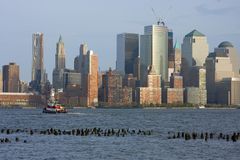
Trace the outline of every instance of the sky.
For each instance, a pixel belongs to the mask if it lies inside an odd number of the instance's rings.
[[[20,67],[20,79],[29,82],[31,78],[32,52],[32,34],[35,32],[44,32],[44,64],[50,81],[52,81],[52,73],[55,63],[56,44],[61,34],[65,44],[66,56],[66,64],[67,68],[73,68],[74,59],[79,53],[79,47],[81,43],[87,43],[90,49],[97,53],[99,57],[100,70],[105,70],[110,67],[115,68],[116,58],[116,35],[125,32],[143,34],[144,26],[156,23],[158,16],[164,21],[167,27],[173,30],[174,36],[174,41],[182,42],[185,35],[195,29],[206,35],[211,53],[222,41],[230,41],[237,49],[240,53],[240,21],[238,16],[240,16],[240,0],[149,0],[0,0],[0,66],[8,64],[10,62],[16,62]],[[157,17],[152,13],[152,7],[155,11]]]

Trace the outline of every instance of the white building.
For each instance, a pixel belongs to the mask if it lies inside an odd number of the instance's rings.
[[[140,77],[142,84],[142,85],[146,85],[146,79],[148,72],[148,66],[153,66],[157,75],[161,75],[161,76],[164,81],[168,81],[168,29],[166,26],[162,25],[153,25],[149,26],[145,26],[144,29],[144,35],[141,35],[140,40]]]
[[[203,66],[205,62],[205,60],[209,53],[209,47],[207,41],[207,37],[203,34],[196,30],[193,30],[193,31],[186,35],[184,38],[182,46],[182,55],[188,64],[189,67],[194,66]]]

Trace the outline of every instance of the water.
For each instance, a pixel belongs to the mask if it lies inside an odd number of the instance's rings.
[[[84,136],[86,137],[63,135],[59,136],[34,134],[32,136],[26,133],[17,133],[9,135],[0,133],[0,138],[4,138],[8,137],[13,140],[16,136],[20,138],[20,142],[15,142],[4,144],[0,144],[0,160],[28,159],[29,160],[34,159],[48,160],[67,159],[71,160],[76,159],[105,159],[129,159],[133,160],[144,159],[190,160],[197,159],[215,160],[234,159],[238,160],[240,156],[240,141],[234,142],[214,139],[206,141],[199,139],[186,141],[183,139],[168,139],[168,132],[172,131],[176,132],[180,131],[193,132],[221,132],[225,133],[240,132],[240,110],[229,110],[205,109],[201,110],[193,109],[184,109],[180,110],[174,109],[81,109],[73,109],[67,114],[58,114],[54,115],[48,114],[42,114],[40,109],[0,109],[0,128],[27,128],[38,129],[57,128],[61,129],[86,128],[100,127],[101,128],[124,128],[148,130],[153,130],[153,134],[149,136],[138,135],[132,136],[118,137],[114,136],[110,137]],[[22,140],[27,140],[27,143],[23,143]]]

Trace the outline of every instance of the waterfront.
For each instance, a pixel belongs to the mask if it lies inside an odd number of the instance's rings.
[[[112,136],[108,137],[102,136],[84,136],[80,137],[76,136],[61,135],[61,136],[35,134],[31,135],[25,133],[3,134],[0,133],[0,137],[7,137],[11,140],[19,136],[20,142],[15,142],[4,144],[0,144],[0,159],[44,159],[48,160],[63,159],[190,159],[239,159],[240,154],[238,150],[240,146],[240,141],[235,142],[216,139],[205,141],[199,139],[186,141],[182,139],[168,139],[168,132],[208,132],[230,134],[234,132],[240,132],[240,119],[239,121],[240,110],[236,109],[205,109],[201,110],[197,109],[104,109],[70,109],[68,114],[58,114],[52,115],[46,114],[42,114],[40,109],[0,109],[0,129],[5,127],[14,129],[18,128],[27,129],[39,129],[57,128],[63,130],[70,130],[74,128],[92,128],[96,127],[103,128],[123,128],[147,130],[152,130],[152,134],[148,136],[138,135],[121,137]],[[22,140],[27,140],[27,143],[23,143]]]

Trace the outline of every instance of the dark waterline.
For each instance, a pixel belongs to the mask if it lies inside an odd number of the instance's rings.
[[[92,128],[96,127],[103,128],[123,128],[148,130],[152,130],[153,134],[149,136],[101,137],[93,136],[80,137],[63,135],[59,136],[49,136],[37,134],[31,135],[24,133],[15,133],[10,135],[0,134],[0,138],[7,137],[11,140],[19,136],[20,142],[14,142],[6,144],[0,144],[0,159],[46,159],[44,160],[65,159],[157,159],[217,159],[239,159],[240,153],[238,148],[240,148],[240,141],[236,142],[229,142],[222,140],[213,139],[206,142],[199,139],[186,141],[182,139],[168,139],[168,132],[208,132],[230,134],[234,132],[240,132],[240,110],[235,109],[231,110],[220,109],[220,110],[215,109],[211,110],[207,109],[202,110],[192,109],[183,109],[185,110],[171,109],[166,110],[158,109],[71,109],[68,114],[58,114],[52,115],[46,114],[42,114],[40,109],[0,109],[0,129],[5,127],[14,129],[18,128],[39,129],[57,128],[63,130],[70,130],[76,128]],[[23,143],[22,140],[27,140],[27,143]]]

